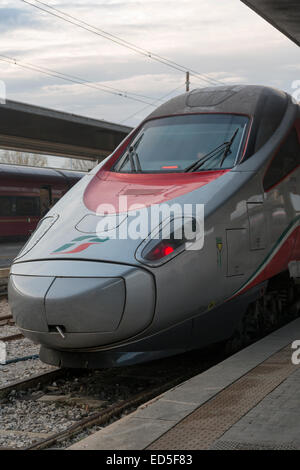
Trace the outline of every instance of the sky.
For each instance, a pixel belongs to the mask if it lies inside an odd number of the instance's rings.
[[[18,0],[0,0],[0,54],[26,63],[82,78],[97,87],[105,85],[130,93],[142,95],[141,102],[106,93],[99,89],[86,87],[0,61],[0,80],[5,82],[8,99],[28,103],[131,126],[135,126],[158,105],[146,106],[169,93],[169,98],[185,91],[185,74],[180,72],[59,19]],[[238,0],[92,0],[42,0],[50,5],[142,48],[169,59],[226,84],[243,83],[268,85],[292,92],[292,81],[300,79],[299,48],[293,43]],[[201,78],[191,76],[191,89],[208,85]],[[27,2],[41,6],[34,0]]]

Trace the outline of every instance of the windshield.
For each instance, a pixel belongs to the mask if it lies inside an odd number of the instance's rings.
[[[236,163],[240,155],[249,119],[245,116],[225,114],[202,114],[200,115],[189,115],[175,116],[153,120],[146,123],[114,166],[113,170],[119,172],[151,172],[169,172],[184,171],[201,159],[201,165],[194,171],[201,171],[232,168]],[[229,144],[234,135],[233,141]]]

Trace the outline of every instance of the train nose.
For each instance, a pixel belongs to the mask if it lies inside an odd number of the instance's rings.
[[[27,337],[36,342],[52,348],[65,349],[87,348],[100,346],[135,335],[144,329],[151,323],[154,312],[154,287],[151,275],[137,268],[99,263],[92,263],[83,261],[65,262],[46,261],[39,266],[35,263],[25,263],[15,264],[12,268],[9,286],[9,300],[13,315],[17,325]]]

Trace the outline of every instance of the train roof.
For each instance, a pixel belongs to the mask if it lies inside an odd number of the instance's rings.
[[[78,180],[83,177],[86,173],[78,171],[74,171],[61,169],[57,169],[34,167],[8,164],[0,163],[0,178],[21,179],[28,180],[32,180],[42,182],[48,182],[60,180]]]
[[[209,87],[194,90],[176,97],[163,104],[150,114],[147,119],[155,118],[179,114],[202,113],[219,113],[240,114],[247,115],[253,118],[252,134],[255,136],[252,151],[255,152],[268,140],[278,127],[292,98],[286,93],[271,87],[251,85],[227,85],[229,86]]]

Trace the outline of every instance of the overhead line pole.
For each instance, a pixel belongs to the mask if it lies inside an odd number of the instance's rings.
[[[186,91],[189,92],[190,90],[190,73],[188,70],[186,73]]]

